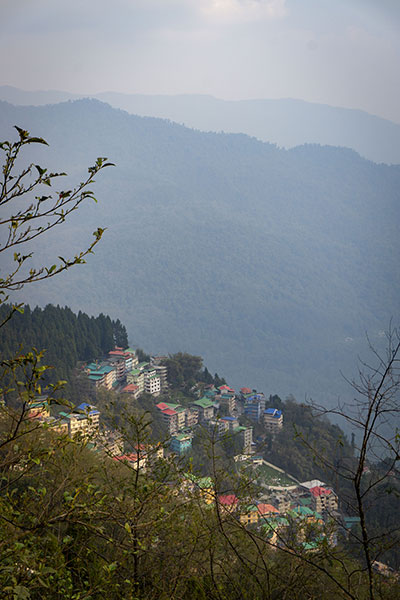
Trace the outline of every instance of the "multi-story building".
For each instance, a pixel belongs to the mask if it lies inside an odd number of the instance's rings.
[[[127,378],[127,383],[129,384],[133,384],[137,386],[139,390],[139,394],[143,393],[145,389],[145,376],[143,371],[137,368],[134,368],[128,373]]]
[[[197,410],[199,414],[199,421],[208,421],[212,419],[214,415],[214,404],[209,398],[203,397],[191,404],[192,409]]]
[[[125,385],[124,387],[121,391],[121,393],[128,394],[132,395],[134,398],[138,398],[139,394],[140,396],[139,388],[138,386],[132,383]]]
[[[104,387],[110,391],[117,383],[117,377],[116,370],[113,366],[103,363],[99,363],[90,363],[84,367],[84,370],[87,374],[90,381],[97,387]]]
[[[237,418],[232,416],[224,416],[220,418],[220,421],[226,425],[227,425],[227,429],[232,432],[236,428],[238,427],[239,423]]]
[[[198,424],[199,414],[199,412],[190,408],[186,408],[186,417],[185,426],[188,427],[193,427]]]
[[[310,489],[310,492],[312,496],[312,501],[315,511],[319,513],[322,512],[329,512],[336,511],[338,507],[338,500],[337,496],[334,491],[330,488],[320,487],[322,486],[317,486]]]
[[[180,455],[189,450],[192,445],[192,438],[191,434],[177,433],[171,439],[170,445],[171,451],[179,455]]]
[[[239,434],[241,438],[243,446],[243,453],[246,454],[250,454],[251,452],[252,441],[252,436],[253,428],[251,427],[239,426],[234,429],[234,432]]]
[[[168,371],[167,366],[163,365],[157,365],[155,364],[153,365],[156,371],[157,376],[160,378],[161,390],[162,391],[164,391],[168,389],[168,381],[167,377],[168,375]]]
[[[178,414],[175,408],[179,405],[174,405],[167,403],[161,402],[156,405],[161,414],[162,421],[166,426],[169,434],[172,434],[178,431]]]
[[[160,395],[161,387],[161,382],[160,378],[156,376],[155,371],[153,375],[152,372],[145,372],[144,377],[144,388],[145,392],[150,394],[156,396]]]
[[[228,392],[221,395],[219,400],[221,412],[225,414],[231,415],[235,409],[236,407],[236,403],[235,394],[229,393]]]
[[[245,398],[243,411],[245,416],[249,418],[254,421],[259,422],[262,416],[265,409],[265,399],[264,394],[260,393],[254,393]]]
[[[263,416],[265,428],[271,433],[277,433],[282,429],[283,425],[283,415],[282,411],[275,408],[269,408],[264,411]]]
[[[36,396],[29,404],[27,414],[30,419],[40,419],[42,420],[48,418],[50,415],[50,408],[48,400],[48,396]]]

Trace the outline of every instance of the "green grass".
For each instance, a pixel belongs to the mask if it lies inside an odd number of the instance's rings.
[[[264,464],[257,467],[256,472],[261,483],[268,485],[277,486],[289,486],[297,484],[294,480],[285,474],[267,465]]]

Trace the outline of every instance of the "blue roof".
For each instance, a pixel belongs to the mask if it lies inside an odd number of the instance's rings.
[[[236,417],[230,416],[225,416],[220,418],[222,419],[220,420],[229,421],[233,421],[237,420]]]
[[[275,408],[269,408],[264,411],[264,414],[268,414],[276,418],[280,418],[281,414],[282,416],[282,411]]]
[[[96,407],[84,402],[85,403],[81,403],[77,408],[77,409],[87,413],[89,413],[89,415],[100,414]]]

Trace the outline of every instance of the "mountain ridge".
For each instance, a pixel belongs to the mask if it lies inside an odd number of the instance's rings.
[[[0,98],[15,104],[49,104],[82,98],[95,98],[108,103],[115,108],[126,110],[131,114],[168,119],[202,131],[222,131],[234,133],[244,133],[286,148],[310,142],[352,148],[370,160],[392,164],[400,164],[400,124],[391,121],[358,109],[338,107],[289,98],[277,99],[223,100],[207,95],[182,94],[169,96],[165,95],[124,94],[116,92],[102,92],[95,94],[75,94],[51,90],[47,91],[28,92],[11,86],[0,86]]]

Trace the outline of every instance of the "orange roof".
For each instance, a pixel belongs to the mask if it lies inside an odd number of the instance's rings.
[[[273,513],[280,513],[278,512],[280,511],[273,506],[274,505],[261,503],[257,505],[258,512],[262,515]]]
[[[122,392],[128,392],[126,393],[134,392],[139,389],[137,385],[133,384],[128,384],[123,388]]]

